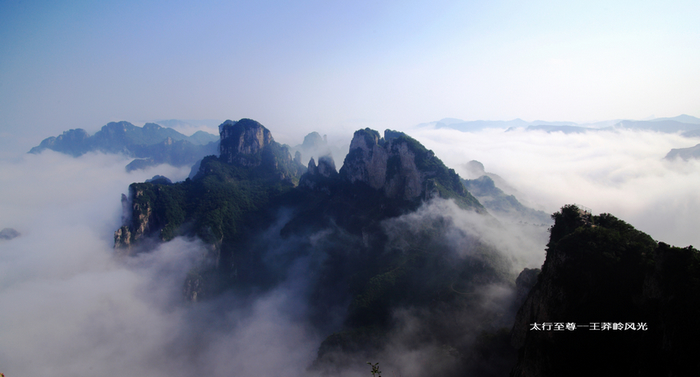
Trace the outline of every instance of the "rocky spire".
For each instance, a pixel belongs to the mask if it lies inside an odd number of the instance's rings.
[[[333,158],[329,155],[319,157],[318,165],[316,165],[315,161],[312,157],[308,164],[307,172],[301,177],[299,186],[313,189],[320,188],[326,192],[330,192],[328,185],[332,184],[333,181],[337,182],[338,175]]]
[[[426,151],[418,142],[399,132],[386,130],[384,139],[380,137],[378,132],[370,129],[356,131],[350,146],[350,151],[341,170],[343,178],[352,182],[362,181],[375,189],[383,191],[387,197],[411,200],[419,197],[426,188],[426,179],[434,175],[429,171],[421,171],[416,164],[417,152],[420,159],[435,158],[431,151]]]
[[[229,120],[220,125],[220,155],[222,160],[228,163],[238,163],[245,166],[254,166],[260,164],[260,160],[255,158],[251,159],[274,141],[270,131],[258,122],[250,119],[242,119],[237,122]]]
[[[355,132],[348,154],[340,171],[341,177],[346,181],[364,183],[377,190],[381,191],[389,198],[406,200],[427,199],[436,196],[457,198],[467,207],[482,209],[481,204],[467,192],[461,183],[459,177],[452,169],[448,169],[435,155],[432,151],[428,150],[416,140],[401,132],[386,130],[382,139],[377,131],[366,128]]]

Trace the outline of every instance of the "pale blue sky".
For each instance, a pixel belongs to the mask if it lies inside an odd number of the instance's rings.
[[[238,119],[246,116],[260,121],[277,134],[335,129],[347,132],[361,127],[402,128],[443,118],[506,120],[513,118],[582,121],[687,114],[700,116],[700,1],[355,1],[249,1],[192,2],[174,1],[4,1],[0,2],[0,147],[29,148],[45,138],[70,128],[83,128],[93,133],[109,121],[126,120],[136,123],[156,119]]]

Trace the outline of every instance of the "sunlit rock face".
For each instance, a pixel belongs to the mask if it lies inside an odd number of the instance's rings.
[[[259,158],[254,158],[256,154],[260,153],[265,147],[271,144],[274,140],[269,130],[256,121],[249,119],[242,119],[237,122],[228,120],[220,126],[220,154],[222,161],[229,163],[235,163],[244,166],[258,166],[261,162]]]
[[[386,168],[388,157],[385,149],[383,148],[384,140],[380,137],[378,132],[370,129],[365,129],[356,131],[352,140],[348,154],[341,172],[344,178],[353,182],[359,181],[367,184],[374,189],[382,189],[386,180]]]
[[[350,149],[340,173],[343,178],[352,182],[362,182],[377,190],[381,190],[388,198],[411,200],[430,194],[435,183],[433,179],[455,178],[457,175],[442,168],[442,164],[434,155],[432,151],[427,150],[415,140],[400,132],[386,130],[383,139],[376,130],[364,129],[355,132]],[[450,182],[447,184],[460,192],[465,191]]]
[[[129,190],[129,198],[122,194],[122,205],[123,213],[122,215],[123,225],[114,233],[115,249],[122,249],[122,254],[130,254],[133,244],[140,239],[148,234],[156,221],[153,217],[153,210],[150,202],[135,201],[134,199],[144,196],[144,191],[136,188],[132,185]]]

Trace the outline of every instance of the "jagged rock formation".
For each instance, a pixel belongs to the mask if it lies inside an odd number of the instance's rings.
[[[610,215],[591,216],[574,206],[566,206],[556,214],[545,261],[536,283],[518,313],[512,332],[512,343],[519,351],[518,362],[510,376],[674,376],[699,375],[700,365],[696,356],[700,350],[697,340],[700,335],[696,322],[700,312],[700,253],[691,247],[677,248],[656,242],[652,238]],[[554,323],[573,323],[576,330],[556,329]]]
[[[307,165],[309,160],[313,157],[317,162],[321,157],[325,156],[329,157],[335,161],[339,158],[342,158],[347,152],[347,145],[343,147],[341,146],[329,144],[327,136],[314,131],[306,135],[302,143],[290,148],[290,150],[295,156],[296,159],[298,155],[300,163]]]
[[[328,178],[337,175],[337,171],[332,157],[328,156],[323,156],[319,158],[319,162],[318,166],[314,166],[313,158],[309,161],[309,166],[307,169],[309,175],[319,175]]]
[[[130,185],[128,197],[121,200],[126,208],[125,224],[115,233],[115,247],[129,254],[140,239],[154,237],[162,241],[167,241],[180,234],[196,235],[211,244],[219,244],[226,238],[234,238],[239,232],[239,221],[247,216],[249,212],[285,190],[292,188],[304,171],[304,167],[295,163],[287,149],[274,141],[269,130],[253,120],[243,119],[237,122],[227,121],[220,126],[220,157],[210,156],[203,159],[194,178],[176,184],[160,179]],[[194,222],[194,229],[184,230],[181,226],[187,222]],[[191,201],[196,201],[200,206],[191,206]]]
[[[43,140],[40,145],[31,149],[29,153],[41,153],[44,149],[49,149],[76,157],[92,151],[97,151],[105,153],[121,153],[138,158],[126,166],[128,170],[140,169],[159,164],[166,163],[176,166],[182,166],[191,164],[203,157],[217,152],[216,136],[200,132],[188,137],[170,128],[166,128],[154,123],[147,123],[142,128],[125,121],[120,122],[112,122],[102,127],[100,131],[91,136],[84,129],[72,129],[56,137],[50,137]]]
[[[308,201],[315,202],[313,195],[302,190],[319,191],[329,196],[325,209],[311,205],[300,213],[303,219],[297,223],[322,225],[331,220],[355,230],[372,228],[383,219],[414,209],[424,201],[434,197],[453,198],[462,206],[485,214],[480,203],[466,191],[457,174],[415,140],[402,133],[388,130],[382,139],[376,131],[367,129],[356,131],[343,167],[338,174],[332,156],[321,156],[317,166],[312,158],[307,169],[300,165],[300,157],[291,158],[287,148],[275,142],[270,131],[254,120],[242,119],[236,122],[228,120],[220,125],[220,157],[211,156],[204,159],[192,179],[173,185],[162,182],[135,183],[130,186],[129,195],[123,202],[126,222],[115,234],[115,247],[130,250],[139,239],[150,236],[166,241],[179,234],[193,233],[211,244],[219,244],[240,234],[238,221],[252,214],[251,209],[263,210],[260,204],[275,200]],[[283,195],[297,183],[302,191],[292,195],[304,197],[291,199]],[[194,230],[183,231],[182,224],[195,222]],[[222,217],[221,210],[229,208],[232,218]],[[207,210],[189,204],[193,199]],[[284,231],[296,228],[291,221]],[[196,192],[213,199],[198,198]],[[211,213],[215,221],[211,221],[205,213]],[[277,187],[272,192],[264,186]],[[224,198],[220,192],[229,192]]]
[[[321,334],[330,334],[321,345],[314,368],[331,372],[342,354],[363,358],[385,351],[389,336],[402,327],[394,312],[409,313],[411,331],[400,338],[408,347],[427,343],[442,351],[439,360],[449,363],[449,373],[426,365],[424,375],[487,375],[513,365],[514,353],[502,328],[513,323],[510,316],[486,304],[481,293],[484,286],[514,287],[514,303],[524,301],[512,331],[512,340],[519,353],[513,376],[556,375],[609,375],[607,368],[619,375],[681,375],[680,370],[697,370],[697,346],[684,347],[699,335],[692,322],[700,313],[700,259],[695,248],[678,249],[661,244],[610,215],[592,216],[571,205],[555,215],[543,270],[527,270],[514,280],[512,261],[474,235],[457,227],[449,212],[456,206],[440,198],[454,199],[464,208],[485,214],[483,206],[466,190],[458,176],[418,142],[402,133],[386,131],[383,138],[370,129],[356,131],[343,167],[337,172],[333,158],[321,157],[302,167],[299,154],[292,158],[287,148],[276,143],[267,129],[255,121],[245,119],[237,122],[228,121],[221,125],[221,155],[204,158],[194,178],[173,184],[160,178],[130,185],[129,195],[123,197],[126,224],[115,233],[115,247],[128,255],[148,238],[162,243],[179,235],[199,237],[207,246],[207,261],[189,272],[181,291],[193,302],[230,290],[244,295],[268,291],[286,279],[302,279],[307,285],[302,297],[310,321]],[[573,322],[583,324],[598,321],[647,323],[648,331],[600,334],[584,330],[562,333],[529,331],[533,322]],[[487,361],[498,363],[499,368],[488,368]]]
[[[437,196],[445,198],[454,198],[468,206],[482,207],[477,200],[470,195],[462,185],[458,176],[453,169],[449,169],[429,150],[413,139],[403,133],[389,130],[385,131],[384,138],[380,137],[378,132],[370,129],[356,130],[350,146],[350,150],[340,171],[341,177],[353,183],[358,182],[365,184],[374,189],[382,191],[386,197],[394,199],[415,200],[420,198],[427,199]]]
[[[151,229],[159,226],[160,222],[154,216],[152,205],[148,200],[142,201],[145,191],[134,184],[129,187],[129,196],[122,194],[121,200],[123,211],[122,219],[124,224],[116,231],[114,237],[116,250],[124,250],[124,253],[128,254],[135,242],[146,236]]]
[[[235,163],[244,166],[257,166],[262,162],[258,159],[253,158],[274,141],[270,132],[258,122],[250,119],[242,119],[237,122],[228,120],[220,126],[220,154],[222,161],[231,164]]]
[[[237,122],[229,120],[220,125],[220,162],[247,168],[261,167],[269,172],[274,171],[279,173],[279,178],[285,180],[297,180],[303,171],[303,167],[292,158],[287,148],[275,142],[270,131],[259,123],[250,119],[242,119]]]
[[[339,174],[336,169],[335,164],[331,156],[323,156],[319,158],[318,167],[312,157],[308,163],[307,172],[300,178],[299,187],[303,188],[314,189],[319,188],[329,194],[330,194],[329,187],[333,185],[338,179]]]

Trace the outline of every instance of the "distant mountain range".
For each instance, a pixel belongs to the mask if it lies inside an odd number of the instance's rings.
[[[698,136],[700,132],[700,119],[692,116],[683,114],[672,118],[656,118],[649,120],[622,120],[622,119],[580,124],[566,121],[553,122],[537,120],[532,122],[528,122],[521,119],[516,119],[509,121],[488,121],[484,120],[470,121],[464,121],[452,118],[446,118],[439,121],[425,124],[440,128],[450,128],[465,132],[474,132],[489,128],[505,128],[509,130],[521,129],[523,128],[529,131],[576,133],[605,130],[624,129],[631,129],[646,130],[669,133],[680,132],[685,136],[690,137]]]
[[[590,132],[612,131],[621,129],[651,131],[665,133],[678,133],[687,138],[700,138],[700,118],[684,114],[670,118],[656,118],[648,120],[612,120],[592,123],[578,124],[571,122],[550,122],[537,120],[532,122],[528,122],[521,119],[516,119],[509,121],[464,121],[452,118],[446,118],[436,122],[426,123],[422,126],[431,126],[437,129],[444,128],[449,128],[465,132],[475,132],[491,128],[506,129],[506,133],[520,128],[529,131],[543,131],[548,133],[559,132],[566,134],[580,134]],[[679,158],[686,160],[700,158],[700,148],[698,144],[694,147],[673,149],[664,157],[668,160]]]
[[[192,166],[206,156],[218,154],[218,136],[200,130],[190,136],[186,136],[170,127],[186,128],[193,127],[191,123],[181,120],[171,119],[145,124],[142,128],[125,121],[108,123],[92,136],[83,129],[71,129],[58,136],[45,138],[38,146],[31,149],[28,153],[40,153],[44,150],[48,149],[78,157],[88,152],[120,153],[136,158],[126,166],[129,171],[165,163],[175,166]],[[438,128],[450,128],[465,132],[475,132],[490,128],[499,128],[508,130],[523,129],[530,131],[562,132],[567,134],[606,131],[622,129],[645,130],[668,133],[680,132],[685,137],[700,137],[700,119],[686,114],[670,118],[658,118],[640,121],[632,120],[613,120],[582,124],[567,121],[555,122],[537,120],[532,122],[516,119],[509,121],[464,121],[452,118],[445,118],[439,121],[421,125]],[[288,148],[291,153],[299,152],[307,158],[329,155],[336,158],[342,156],[345,149],[329,145],[324,137],[313,131],[304,140],[302,144]],[[674,149],[665,158],[672,159],[678,156],[685,160],[697,157],[697,152]],[[196,121],[212,128],[218,123],[214,120]],[[196,172],[199,166],[194,166],[192,177]]]
[[[665,159],[670,160],[674,160],[679,158],[686,161],[692,159],[700,159],[700,143],[692,147],[673,149],[665,156]]]
[[[142,128],[125,121],[108,123],[92,136],[82,129],[72,129],[64,132],[59,136],[46,138],[37,146],[31,149],[28,153],[40,153],[44,150],[48,149],[67,154],[77,157],[89,152],[120,153],[137,158],[127,166],[127,170],[139,169],[163,163],[179,166],[191,165],[205,156],[217,153],[219,137],[199,130],[190,136],[186,136],[171,128],[166,128],[154,123],[146,123]]]

